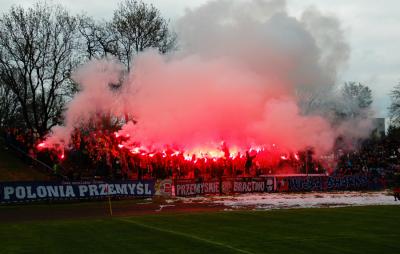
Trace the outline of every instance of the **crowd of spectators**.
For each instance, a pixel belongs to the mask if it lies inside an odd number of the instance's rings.
[[[378,139],[374,138],[368,139],[359,144],[358,149],[354,149],[346,152],[340,149],[337,152],[337,163],[333,175],[337,176],[348,175],[366,175],[376,177],[384,178],[390,181],[396,182],[396,177],[400,172],[400,147],[396,138],[392,136],[386,136]]]
[[[24,131],[20,129],[5,129],[3,133],[3,137],[7,144],[27,155],[31,160],[26,162],[38,161],[48,166],[54,175],[59,175],[62,179],[76,180],[97,178],[102,179],[142,179],[155,178],[159,179],[172,178],[201,178],[206,179],[224,177],[249,176],[254,177],[262,175],[277,174],[284,172],[289,169],[288,173],[294,173],[319,174],[333,171],[333,175],[339,176],[343,175],[372,174],[382,176],[394,174],[399,171],[399,164],[400,152],[396,144],[384,139],[377,141],[368,140],[364,142],[358,150],[345,152],[341,150],[337,150],[334,168],[329,169],[323,166],[328,164],[315,159],[309,151],[301,152],[296,154],[280,156],[273,164],[263,164],[256,153],[249,151],[242,154],[230,155],[227,147],[221,147],[224,156],[214,157],[197,157],[193,155],[189,156],[171,149],[151,153],[138,150],[133,151],[123,146],[127,137],[118,135],[114,130],[84,130],[76,129],[73,133],[69,145],[66,149],[59,147],[48,149],[39,145],[41,141],[39,136],[31,131]]]
[[[232,176],[245,174],[250,175],[262,174],[255,163],[253,163],[254,155],[246,154],[239,155],[234,158],[229,158],[228,154],[222,157],[214,158],[196,158],[194,155],[189,158],[183,153],[171,149],[155,152],[146,152],[139,149],[133,151],[127,148],[122,145],[127,138],[119,135],[112,131],[106,130],[85,131],[77,130],[73,133],[69,149],[65,153],[66,159],[64,165],[70,170],[67,174],[71,177],[78,172],[82,175],[118,179],[138,179],[155,178],[160,179],[171,178],[196,178],[200,177],[209,178],[215,178],[223,176]]]

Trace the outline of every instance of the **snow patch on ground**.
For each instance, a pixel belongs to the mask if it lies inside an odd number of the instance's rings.
[[[206,203],[223,205],[227,207],[226,210],[235,209],[247,209],[264,210],[281,209],[304,208],[331,207],[356,206],[377,205],[400,205],[400,201],[395,201],[393,196],[386,192],[334,192],[324,193],[320,192],[304,193],[272,193],[246,194],[230,196],[211,196],[205,197],[177,198],[184,203]]]

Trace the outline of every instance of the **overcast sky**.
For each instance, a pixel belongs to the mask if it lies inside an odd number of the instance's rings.
[[[400,0],[387,0],[383,1],[367,0],[287,0],[289,13],[300,17],[302,10],[312,6],[323,12],[337,16],[346,32],[351,49],[351,56],[347,68],[339,75],[339,82],[346,81],[360,81],[371,87],[373,91],[375,101],[374,106],[379,116],[386,116],[388,106],[390,101],[388,95],[393,86],[400,82]],[[113,0],[59,0],[54,2],[61,3],[75,13],[85,12],[97,18],[110,18],[119,1]],[[145,2],[152,3],[172,22],[184,14],[186,8],[193,8],[206,2],[209,0],[144,0]],[[36,0],[0,0],[0,5],[4,11],[14,4],[20,4],[24,6],[30,6]]]

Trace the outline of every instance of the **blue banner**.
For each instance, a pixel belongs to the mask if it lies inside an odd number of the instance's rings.
[[[384,188],[384,182],[379,178],[374,177],[370,177],[363,175],[347,175],[345,176],[336,176],[338,177],[330,176],[294,176],[276,177],[276,191],[281,192],[292,192],[315,191],[340,191],[363,190],[380,190]]]
[[[142,197],[153,196],[155,192],[155,180],[145,180],[143,181],[115,181],[93,182],[0,182],[0,203],[25,202],[45,200],[67,200],[90,199],[99,199],[109,197]]]
[[[368,177],[366,176],[342,176],[340,177],[328,177],[327,182],[327,189],[328,191],[345,190],[359,190],[376,189],[369,185],[373,182],[373,179],[368,179]]]
[[[325,181],[326,177],[315,176],[313,177],[292,177],[288,178],[288,187],[289,191],[299,192],[306,191],[323,191],[325,188]]]

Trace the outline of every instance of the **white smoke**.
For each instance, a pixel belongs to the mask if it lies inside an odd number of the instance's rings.
[[[246,148],[252,145],[277,144],[284,149],[293,151],[311,146],[321,153],[331,150],[337,132],[323,116],[305,116],[299,106],[301,93],[311,94],[315,91],[329,92],[335,85],[337,74],[346,63],[349,55],[349,48],[339,22],[335,17],[324,15],[313,9],[305,10],[300,20],[287,13],[285,0],[255,0],[237,1],[219,0],[210,2],[187,12],[177,23],[179,50],[164,56],[151,49],[134,58],[134,64],[118,93],[110,90],[109,84],[119,82],[123,67],[111,60],[92,61],[76,72],[75,79],[83,88],[68,105],[65,115],[65,127],[55,129],[49,142],[57,142],[60,138],[67,139],[73,129],[101,113],[122,117],[127,114],[135,117],[137,124],[130,123],[122,129],[130,135],[131,139],[146,147],[160,148],[166,145],[171,145],[185,149],[215,144],[223,140],[230,144]]]

